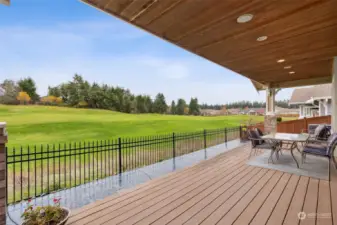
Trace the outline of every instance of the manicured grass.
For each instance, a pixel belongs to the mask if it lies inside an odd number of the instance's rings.
[[[10,106],[0,105],[0,121],[7,122],[8,137],[9,141],[8,146],[10,147],[22,145],[51,144],[99,140],[106,140],[119,137],[132,137],[161,134],[166,134],[174,132],[183,132],[198,131],[204,129],[211,129],[237,126],[250,120],[257,122],[263,121],[263,116],[248,116],[244,115],[236,116],[223,116],[213,117],[191,116],[164,115],[152,114],[127,114],[104,110],[82,109],[59,107],[37,106]]]

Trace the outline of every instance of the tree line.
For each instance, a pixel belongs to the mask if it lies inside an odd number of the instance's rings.
[[[260,108],[265,107],[265,103],[256,101],[252,102],[246,101],[242,101],[230,103],[223,105],[217,104],[213,105],[207,104],[199,104],[197,98],[191,98],[188,104],[185,100],[181,98],[176,101],[172,101],[170,105],[167,104],[165,97],[163,93],[158,93],[153,100],[149,95],[134,95],[130,90],[118,86],[114,86],[106,84],[91,83],[83,79],[81,75],[75,74],[71,81],[62,83],[56,86],[48,86],[48,96],[41,97],[37,94],[36,85],[33,79],[28,77],[20,80],[16,82],[8,79],[0,83],[0,87],[4,90],[4,94],[0,95],[0,104],[32,104],[55,105],[85,108],[104,109],[128,113],[154,113],[165,114],[188,115],[199,115],[202,109],[212,109],[219,110],[235,108]],[[288,108],[288,100],[278,101],[275,103],[281,107]]]
[[[238,101],[236,102],[228,103],[223,105],[219,104],[213,104],[215,105],[209,104],[202,104],[200,105],[200,109],[209,109],[220,110],[224,108],[225,107],[226,109],[239,108],[241,109],[246,108],[264,108],[266,107],[266,103],[264,102],[252,101],[254,102],[246,101]],[[276,100],[275,102],[277,106],[284,108],[289,108],[289,100]],[[291,107],[295,107],[297,106],[293,106]]]
[[[0,97],[0,104],[27,104],[31,103],[35,104],[54,105],[61,105],[82,108],[104,109],[128,113],[154,113],[165,114],[165,113],[181,115],[200,115],[200,110],[197,98],[191,98],[190,102],[188,105],[184,99],[178,99],[176,105],[175,101],[172,101],[170,106],[167,105],[165,97],[163,93],[158,93],[153,100],[149,95],[134,95],[130,90],[121,87],[104,84],[92,83],[92,84],[85,80],[84,80],[82,76],[75,74],[72,80],[53,87],[48,87],[48,95],[40,98],[36,91],[36,84],[32,78],[25,78],[16,82],[12,80],[6,80],[2,83],[0,85],[6,93]]]

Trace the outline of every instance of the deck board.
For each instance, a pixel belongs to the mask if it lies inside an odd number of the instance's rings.
[[[147,224],[151,222],[155,222],[152,224],[165,224],[170,222],[175,219],[181,214],[196,204],[204,199],[209,199],[209,195],[218,193],[223,191],[227,189],[233,183],[237,181],[249,172],[249,168],[246,166],[238,168],[234,168],[233,172],[229,174],[226,178],[222,179],[217,185],[212,185],[208,187],[208,188],[201,192],[195,193],[191,193],[183,198],[180,198],[172,203],[159,208],[158,206],[155,207],[160,209],[156,210],[147,210],[147,215],[143,215],[140,222],[140,216],[130,219],[121,224],[129,224],[136,221],[140,224]],[[193,194],[192,198],[188,197]],[[172,223],[180,223],[176,221]]]
[[[324,180],[320,180],[319,183],[318,198],[317,209],[317,213],[316,224],[319,225],[332,225],[331,207],[330,190],[330,186],[329,182]]]
[[[306,213],[315,213],[316,215],[317,209],[318,189],[319,180],[310,178],[306,195],[304,203],[303,210],[302,211]],[[300,221],[300,225],[315,225],[316,223],[316,218],[314,217],[308,217],[305,219]]]
[[[333,225],[337,225],[337,188],[337,171],[333,163],[330,163],[330,191],[331,199],[332,215]]]
[[[280,224],[284,225],[297,224],[304,225],[319,224],[336,225],[337,205],[337,195],[336,191],[337,185],[337,172],[330,170],[331,182],[322,180],[300,176],[268,169],[250,166],[246,164],[249,153],[249,146],[243,146],[192,166],[169,174],[121,192],[120,195],[113,195],[79,209],[73,213],[67,224],[119,224],[123,225],[134,224],[145,225],[150,224],[155,225],[170,224],[175,225],[183,224],[187,225],[204,224],[264,225],[269,224],[275,225]],[[300,221],[297,213],[302,211],[314,215],[323,215],[323,217],[308,217]]]

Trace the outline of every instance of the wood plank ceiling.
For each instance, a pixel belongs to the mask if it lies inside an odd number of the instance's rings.
[[[275,87],[287,87],[316,84],[331,82],[332,62],[333,57],[337,55],[337,0],[203,0],[81,0],[91,5],[160,37],[196,54],[245,76],[250,79],[266,86]],[[246,23],[238,23],[237,18],[244,14],[253,14],[252,20]],[[268,36],[266,41],[257,41],[257,37]],[[277,63],[278,59],[285,59],[284,63]],[[286,66],[292,66],[285,70]]]
[[[0,4],[10,5],[10,0],[0,0]]]

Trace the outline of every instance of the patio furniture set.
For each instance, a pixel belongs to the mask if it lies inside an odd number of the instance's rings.
[[[305,163],[306,155],[312,155],[320,157],[325,157],[329,159],[332,159],[335,167],[337,170],[337,164],[336,160],[334,156],[334,151],[337,145],[337,133],[330,133],[330,126],[326,125],[320,125],[315,128],[314,132],[297,134],[283,133],[278,133],[264,134],[259,128],[250,129],[247,131],[248,135],[248,138],[251,142],[252,149],[249,158],[252,154],[256,154],[258,150],[271,150],[270,157],[269,155],[268,163],[270,162],[275,163],[273,156],[275,155],[277,161],[281,157],[283,149],[290,151],[291,155],[295,162],[298,168],[300,168],[299,163],[294,154],[295,149],[301,154],[301,164]]]

